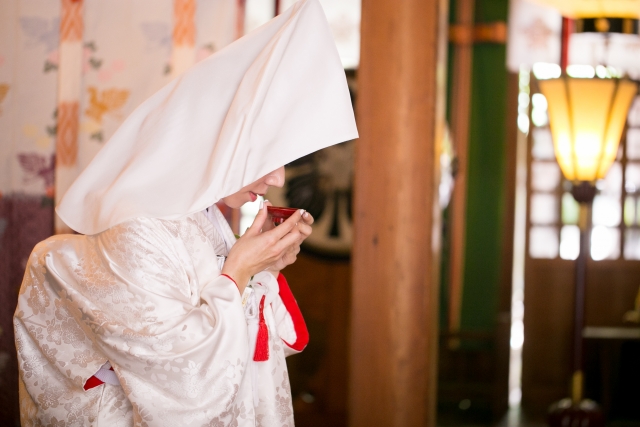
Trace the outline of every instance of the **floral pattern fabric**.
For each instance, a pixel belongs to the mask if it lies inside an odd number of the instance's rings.
[[[94,236],[59,235],[37,244],[29,260],[14,320],[20,375],[21,418],[23,426],[88,426],[92,425],[153,426],[293,426],[293,415],[284,346],[274,314],[283,304],[279,298],[263,311],[269,331],[269,359],[264,362],[251,362],[247,325],[238,289],[232,280],[220,274],[216,260],[214,245],[201,225],[204,214],[199,213],[174,221],[140,218],[126,222]],[[106,361],[110,362],[122,386],[103,385],[84,391],[83,385]],[[258,404],[254,406],[253,383],[257,385]],[[258,367],[249,375],[249,364]]]
[[[61,196],[68,185],[115,131],[125,117],[171,78],[172,34],[174,22],[174,0],[114,0],[106,2],[93,0],[1,0],[0,5],[0,300],[6,308],[14,306],[28,257],[35,244],[53,234],[53,206],[56,195]],[[235,27],[237,12],[236,0],[195,0],[195,41],[193,63],[224,47],[237,37]],[[7,426],[18,423],[17,370],[11,312],[6,310],[0,316],[0,418]],[[79,93],[77,102],[70,104],[60,99],[61,75],[61,46],[71,27],[80,43],[79,66],[67,73],[64,83]],[[78,160],[63,173],[60,163],[68,157],[61,136],[69,134],[74,143],[68,148]],[[81,13],[71,14],[75,27],[63,19],[63,8],[80,6]]]

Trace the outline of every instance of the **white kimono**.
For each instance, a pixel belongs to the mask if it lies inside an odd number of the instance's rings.
[[[253,295],[247,290],[245,308],[235,282],[220,273],[217,256],[226,255],[225,237],[233,236],[217,207],[218,230],[203,211],[178,220],[135,218],[93,236],[60,235],[37,244],[29,259],[14,319],[20,374],[21,421],[24,427],[35,426],[293,426],[292,402],[285,357],[303,349],[309,339],[298,308],[283,277],[276,280],[269,272],[256,275],[251,283]],[[254,362],[255,335],[249,334],[247,322],[256,330],[260,319],[254,302],[264,295],[266,303],[262,315],[268,329],[268,360]],[[108,361],[118,380],[101,377],[106,383],[89,389],[87,382]]]

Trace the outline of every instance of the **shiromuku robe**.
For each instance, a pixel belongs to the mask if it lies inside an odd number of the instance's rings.
[[[306,327],[284,277],[274,278],[269,272],[256,275],[249,288],[268,301],[260,313],[250,313],[233,281],[220,273],[220,256],[227,254],[222,233],[233,236],[218,210],[214,207],[220,225],[214,226],[205,213],[199,212],[177,220],[138,218],[125,222],[93,236],[63,235],[52,237],[37,245],[30,257],[20,292],[14,323],[20,371],[21,420],[23,426],[284,426],[293,427],[292,403],[285,357],[302,350],[308,340]],[[268,361],[253,362],[255,338],[248,335],[252,315],[255,323],[262,319],[268,329]],[[88,388],[87,383],[107,361],[112,367],[118,381]]]
[[[358,137],[344,69],[319,0],[299,0],[272,20],[190,68],[137,107],[71,185],[56,208],[57,215],[66,225],[85,236],[59,235],[37,245],[29,259],[15,315],[23,425],[28,426],[294,426],[285,355],[302,349],[307,339],[304,323],[285,280],[264,272],[257,274],[243,298],[232,280],[221,274],[221,256],[227,255],[230,230],[224,221],[214,222],[204,210],[214,201],[222,200],[286,164],[323,148]],[[96,378],[106,383],[94,387]]]

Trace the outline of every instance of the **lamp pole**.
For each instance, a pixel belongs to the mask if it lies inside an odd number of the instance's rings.
[[[592,205],[596,192],[595,186],[589,182],[583,181],[578,183],[574,183],[572,187],[572,195],[580,206],[579,223],[580,235],[579,254],[575,264],[574,317],[573,340],[572,381],[571,397],[574,405],[579,405],[583,398],[584,385],[583,362],[583,330],[585,322],[586,273],[587,264],[590,248],[591,215]]]
[[[586,276],[586,270],[590,247],[591,210],[596,191],[595,185],[587,181],[574,181],[572,185],[572,195],[580,206],[578,223],[580,232],[579,251],[575,266],[574,311],[573,340],[572,374],[571,387],[571,398],[573,405],[578,406],[583,399],[584,389],[583,356],[584,352],[583,345],[583,330],[585,322]],[[569,42],[573,27],[573,20],[567,17],[562,17],[561,54],[560,62],[562,73],[566,75],[569,58]]]
[[[550,427],[565,427],[569,426],[604,427],[604,416],[596,403],[590,400],[584,400],[583,345],[583,331],[585,320],[586,272],[590,246],[591,216],[592,205],[596,194],[596,188],[593,183],[586,181],[573,182],[572,189],[572,195],[579,204],[580,208],[579,215],[580,243],[579,254],[575,264],[574,315],[571,399],[563,399],[553,404],[550,409],[548,419]]]
[[[585,323],[586,279],[587,260],[589,256],[590,248],[591,213],[596,191],[594,183],[587,181],[572,181],[572,195],[579,204],[579,219],[578,224],[580,232],[579,253],[575,265],[573,345],[571,391],[571,399],[563,399],[553,404],[550,409],[548,419],[551,427],[581,426],[586,427],[604,427],[604,418],[598,406],[592,401],[583,401],[584,393],[584,379],[583,362],[584,348],[583,331]],[[563,76],[566,77],[569,59],[569,39],[573,29],[573,20],[563,16],[560,64]],[[571,133],[576,133],[574,128]]]

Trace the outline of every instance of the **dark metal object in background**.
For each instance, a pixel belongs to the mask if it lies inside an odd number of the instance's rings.
[[[591,18],[577,19],[575,22],[575,33],[608,33],[629,34],[638,35],[639,30],[638,19],[605,17],[598,18]]]
[[[550,427],[565,427],[569,426],[592,427],[604,427],[604,417],[600,408],[594,401],[583,398],[584,390],[584,340],[583,333],[585,322],[586,272],[590,246],[591,216],[591,210],[596,191],[594,184],[587,182],[573,183],[572,194],[580,204],[580,216],[579,220],[580,236],[580,250],[575,266],[574,317],[571,398],[563,399],[555,403],[550,407],[548,419]]]
[[[596,192],[596,187],[588,182],[579,182],[581,183],[572,185],[571,193],[574,198],[578,203],[591,204],[595,198]]]

